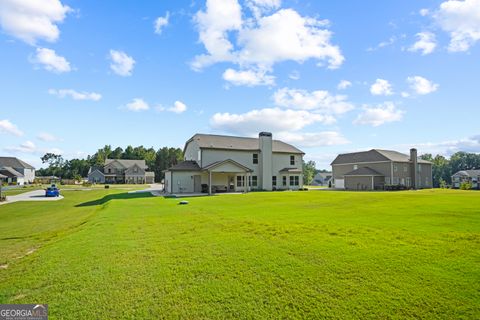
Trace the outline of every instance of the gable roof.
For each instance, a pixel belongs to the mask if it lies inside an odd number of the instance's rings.
[[[200,171],[201,169],[197,162],[189,160],[190,161],[183,161],[177,164],[172,166],[165,171]]]
[[[396,151],[390,150],[372,149],[367,151],[339,154],[331,164],[331,165],[342,164],[358,163],[373,162],[385,161],[404,162],[410,162],[410,156]],[[431,162],[418,158],[418,163],[431,164]]]
[[[343,175],[346,176],[384,176],[384,175],[375,170],[368,167],[362,167],[347,173]]]
[[[7,176],[0,174],[0,178],[7,178]]]
[[[259,138],[253,138],[221,135],[203,134],[196,134],[186,142],[184,152],[189,142],[196,141],[200,148],[207,149],[215,149],[238,150],[243,150],[256,151],[260,150],[259,145]],[[272,140],[272,152],[287,153],[304,154],[304,152],[293,146],[284,142],[277,140]]]
[[[11,167],[1,167],[0,170],[1,173],[8,176],[13,177],[24,177],[24,175],[15,170]]]
[[[202,169],[206,170],[210,170],[215,168],[221,165],[226,163],[230,163],[238,167],[247,172],[252,172],[253,170],[231,159],[225,159],[227,160],[217,161],[212,163],[202,168]]]
[[[18,168],[35,169],[34,167],[23,161],[15,157],[0,157],[0,167],[7,167]]]
[[[147,167],[145,161],[146,160],[138,160],[120,159],[106,159],[105,162],[105,166],[109,165],[110,163],[117,162],[124,167],[127,168],[131,167],[136,164],[137,165],[141,168],[144,169],[148,168]]]
[[[480,169],[476,169],[478,170],[462,170],[457,172],[452,176],[460,176],[475,177],[480,176]]]
[[[89,175],[95,171],[98,171],[103,174],[104,172],[104,168],[103,166],[95,165],[93,166],[91,166],[88,172],[88,176]]]

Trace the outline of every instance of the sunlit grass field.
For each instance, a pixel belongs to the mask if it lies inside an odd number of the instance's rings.
[[[480,193],[472,191],[434,190],[395,192],[336,192],[332,191],[264,192],[191,198],[188,205],[178,205],[179,199],[152,198],[148,193],[129,194],[120,189],[77,191],[64,189],[64,200],[51,202],[22,202],[0,206],[0,303],[49,303],[50,319],[155,319],[166,318],[205,319],[210,318],[255,319],[261,318],[424,319],[480,319]]]

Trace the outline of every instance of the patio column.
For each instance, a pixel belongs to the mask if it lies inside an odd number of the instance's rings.
[[[209,178],[208,189],[209,187],[208,194],[211,195],[212,193],[212,173],[211,171],[207,171],[209,172]]]
[[[247,193],[248,191],[248,177],[246,172],[244,175],[244,193]]]

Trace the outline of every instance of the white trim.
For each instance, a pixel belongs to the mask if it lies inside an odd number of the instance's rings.
[[[330,164],[333,166],[346,165],[350,165],[364,163],[385,163],[392,162],[392,160],[388,160],[384,161],[375,161],[359,162],[349,163],[333,164],[334,163]]]

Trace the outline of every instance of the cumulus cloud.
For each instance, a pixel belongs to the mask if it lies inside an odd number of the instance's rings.
[[[425,31],[426,32],[421,32],[416,34],[417,40],[412,46],[408,48],[409,51],[414,52],[420,51],[422,55],[427,55],[433,52],[437,46],[435,34],[431,32]]]
[[[42,132],[37,135],[37,139],[47,142],[60,141],[61,139],[49,133],[43,132]]]
[[[450,0],[441,3],[440,8],[432,15],[441,28],[450,35],[449,51],[456,52],[466,51],[480,39],[480,0],[467,0],[463,1]]]
[[[430,13],[429,9],[425,8],[423,8],[419,10],[419,14],[422,16],[426,16]]]
[[[49,94],[54,95],[60,98],[70,97],[71,98],[75,100],[85,100],[98,101],[102,98],[101,94],[93,92],[79,92],[75,90],[71,89],[49,89],[48,92]]]
[[[57,148],[42,148],[38,147],[31,141],[26,141],[17,146],[13,146],[5,147],[4,150],[8,152],[15,153],[43,154],[48,153],[62,154],[64,152],[63,151]]]
[[[223,79],[236,86],[248,86],[250,87],[264,85],[275,85],[275,77],[271,75],[266,74],[266,71],[261,71],[247,70],[239,71],[229,68],[223,73]]]
[[[303,110],[295,110],[275,108],[266,108],[264,109],[253,110],[242,114],[224,113],[218,113],[214,114],[210,121],[211,126],[216,129],[240,134],[251,135],[263,131],[279,132],[287,130],[294,131],[298,131],[311,124],[316,123],[331,124],[336,121],[332,116],[316,114]]]
[[[439,154],[446,156],[449,156],[456,152],[462,151],[472,153],[480,153],[480,135],[470,137],[436,142],[424,142],[409,144],[401,145],[397,148],[403,148],[407,150],[413,146],[423,153],[430,153],[434,155]]]
[[[165,16],[163,17],[159,17],[155,20],[154,25],[154,31],[155,33],[160,35],[162,32],[164,27],[168,26],[170,13],[167,11]]]
[[[281,0],[247,0],[246,2],[247,6],[252,12],[255,17],[258,18],[263,14],[264,14],[275,9],[278,9],[281,5]]]
[[[322,131],[324,132],[308,133],[286,132],[280,132],[276,134],[276,138],[281,140],[295,145],[301,147],[314,147],[331,146],[348,144],[351,142],[340,133],[335,131]]]
[[[339,84],[337,85],[337,89],[340,90],[344,90],[351,86],[353,84],[350,81],[346,80],[341,80]]]
[[[145,111],[150,109],[150,107],[147,102],[140,98],[134,98],[131,102],[126,104],[125,106],[127,110],[134,111],[134,112]]]
[[[437,90],[439,85],[434,83],[431,81],[427,79],[420,76],[415,76],[411,77],[407,77],[407,81],[410,85],[410,88],[416,93],[420,95],[425,95],[436,91]]]
[[[34,45],[40,39],[50,42],[54,42],[58,39],[60,32],[57,24],[62,23],[67,14],[71,10],[68,6],[64,5],[58,0],[2,0],[0,3],[0,24],[5,33],[9,34],[29,44]]]
[[[186,111],[187,109],[187,105],[182,102],[177,100],[177,101],[174,102],[173,106],[169,107],[164,107],[160,105],[156,107],[156,110],[161,112],[163,111],[167,111],[175,113],[180,114]]]
[[[230,62],[243,66],[254,66],[258,68],[268,70],[272,68],[275,63],[288,60],[299,62],[314,58],[320,66],[326,63],[329,68],[337,68],[345,61],[338,46],[331,44],[332,33],[325,28],[327,22],[314,18],[304,17],[292,9],[281,9],[270,15],[264,15],[261,9],[253,19],[242,20],[242,9],[237,0],[207,0],[206,11],[200,11],[195,15],[195,20],[199,33],[199,39],[208,53],[196,56],[191,66],[197,70],[218,62]],[[253,4],[258,8],[265,7],[271,9],[277,8],[280,2],[274,1],[249,1],[250,8]],[[232,35],[237,35],[236,40],[237,48],[231,41]]]
[[[111,62],[110,67],[113,72],[118,75],[123,76],[131,76],[133,71],[134,65],[136,63],[134,59],[130,56],[128,56],[125,52],[121,51],[114,50],[110,50],[110,58]]]
[[[354,124],[366,125],[370,125],[376,127],[382,125],[386,123],[400,121],[403,117],[404,111],[397,109],[395,105],[391,102],[387,102],[383,104],[375,107],[364,106],[361,114],[354,120]]]
[[[282,88],[276,91],[273,96],[276,105],[287,108],[307,110],[317,113],[330,114],[342,114],[351,110],[354,108],[353,104],[347,101],[347,97],[343,95],[331,95],[328,91],[320,90],[309,92],[305,90],[297,89]]]
[[[69,62],[63,57],[56,54],[54,50],[46,48],[36,48],[36,55],[30,59],[32,63],[37,65],[41,65],[45,70],[56,73],[61,73],[70,72],[72,69]]]
[[[376,79],[375,83],[371,85],[370,90],[371,94],[374,95],[385,95],[385,96],[394,94],[393,93],[392,86],[387,80],[381,79]]]
[[[0,133],[4,133],[11,134],[17,136],[22,136],[23,134],[24,133],[20,130],[19,130],[17,126],[8,120],[6,119],[2,120],[0,120]]]

